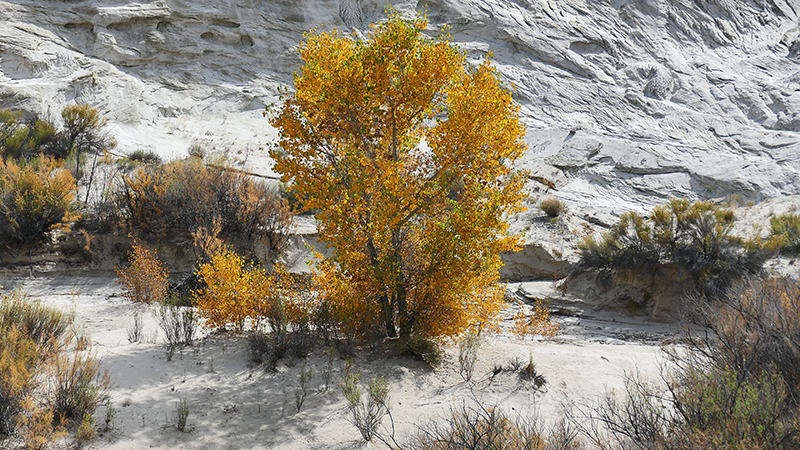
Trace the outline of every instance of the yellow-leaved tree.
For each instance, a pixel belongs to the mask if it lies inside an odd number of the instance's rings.
[[[413,334],[423,337],[454,336],[469,327],[489,325],[500,310],[503,291],[498,284],[499,253],[515,248],[518,239],[507,236],[506,216],[519,211],[524,176],[510,169],[510,163],[522,155],[524,130],[510,92],[502,86],[488,59],[473,66],[445,34],[433,38],[422,33],[428,25],[425,17],[407,21],[393,10],[386,21],[373,27],[364,41],[334,32],[306,34],[299,51],[304,63],[294,79],[295,90],[270,117],[272,125],[280,129],[279,143],[271,153],[284,180],[290,183],[304,210],[317,210],[320,237],[334,250],[334,257],[322,263],[323,294],[343,325],[363,336],[377,331],[406,340]]]

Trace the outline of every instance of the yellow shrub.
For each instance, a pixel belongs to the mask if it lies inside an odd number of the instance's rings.
[[[253,328],[257,328],[265,320],[274,332],[283,332],[288,330],[290,326],[296,328],[307,328],[316,314],[317,302],[311,294],[308,284],[300,282],[281,265],[276,265],[270,273],[261,268],[245,263],[244,259],[231,250],[214,255],[209,263],[201,264],[197,272],[198,278],[208,286],[193,293],[200,317],[205,319],[205,326],[212,328],[222,328],[231,323],[236,331],[244,331],[248,318]]]
[[[129,266],[122,269],[114,267],[119,278],[117,282],[123,286],[124,290],[123,295],[132,301],[148,303],[161,301],[166,297],[168,288],[168,272],[162,261],[158,257],[156,253],[143,248],[138,240],[133,239],[133,250],[129,255]]]
[[[549,313],[546,302],[541,299],[537,299],[533,307],[531,315],[525,314],[521,311],[514,316],[514,323],[513,332],[519,337],[523,339],[527,336],[540,335],[546,338],[552,338],[558,331],[558,324],[549,320]]]
[[[0,244],[20,243],[40,240],[47,231],[58,228],[69,229],[68,223],[79,218],[76,208],[75,195],[76,182],[70,172],[61,167],[61,163],[51,158],[41,158],[26,162],[17,163],[11,160],[0,161]]]

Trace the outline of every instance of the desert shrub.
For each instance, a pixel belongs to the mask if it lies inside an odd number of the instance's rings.
[[[475,333],[471,333],[467,332],[459,342],[459,354],[458,358],[459,366],[459,373],[464,381],[470,381],[474,372],[474,368],[478,358],[478,351],[481,343],[480,336]]]
[[[138,311],[133,314],[133,321],[127,329],[127,338],[130,343],[136,343],[141,341],[143,337],[143,320],[141,315]]]
[[[32,299],[20,291],[14,291],[9,294],[0,294],[0,329],[8,329],[15,327],[22,333],[30,338],[38,345],[45,345],[52,346],[66,338],[73,320],[73,316],[58,309],[43,305],[40,301]]]
[[[800,359],[800,285],[796,280],[756,280],[730,289],[728,294],[712,301],[697,296],[690,305],[693,309],[689,316],[695,332],[687,332],[684,349],[670,349],[669,354],[675,363],[672,372],[665,377],[666,385],[663,389],[630,377],[627,381],[623,401],[610,396],[594,415],[619,439],[624,447],[633,444],[638,448],[679,449],[719,448],[724,449],[787,449],[800,447],[800,422],[797,418],[800,411]]]
[[[389,385],[382,377],[373,379],[369,382],[366,394],[366,402],[364,398],[364,393],[359,385],[360,373],[347,373],[342,380],[341,387],[343,394],[347,400],[349,409],[351,413],[353,425],[357,427],[364,440],[371,441],[376,435],[383,417],[389,413]]]
[[[135,162],[140,162],[146,164],[160,164],[162,161],[161,157],[153,151],[137,150],[128,155],[128,159]]]
[[[787,387],[789,399],[800,405],[800,281],[784,278],[776,278],[765,280],[755,278],[730,289],[726,295],[716,298],[715,302],[710,304],[702,298],[694,297],[689,317],[692,323],[711,333],[688,334],[687,341],[695,351],[704,354],[718,367],[729,367],[743,378],[774,370]]]
[[[0,156],[4,159],[29,159],[43,153],[48,155],[54,146],[57,136],[56,130],[51,122],[34,117],[27,121],[22,119],[22,114],[3,109],[0,113]]]
[[[175,419],[175,428],[184,433],[192,431],[192,427],[188,427],[188,417],[190,413],[190,409],[188,403],[186,399],[179,400],[176,410]]]
[[[310,381],[313,377],[313,372],[311,368],[306,369],[305,364],[301,368],[299,379],[300,388],[295,391],[295,402],[296,410],[298,413],[300,412],[308,393],[308,386]]]
[[[69,157],[74,161],[75,165],[74,175],[80,179],[80,167],[85,159],[85,154],[96,154],[116,146],[116,141],[103,130],[107,122],[100,114],[98,110],[87,104],[82,105],[70,105],[62,110],[63,129],[59,132],[57,140],[57,150],[53,151],[54,156],[65,159]]]
[[[788,403],[786,385],[775,373],[763,372],[743,378],[729,368],[709,367],[696,361],[680,368],[668,378],[666,390],[633,377],[627,377],[625,391],[621,400],[611,393],[590,416],[605,425],[623,448],[694,450],[708,448],[731,449],[770,449],[797,448],[800,429],[796,416],[797,410]]]
[[[197,158],[201,160],[205,158],[206,154],[205,148],[198,142],[193,142],[190,146],[188,150],[189,157]]]
[[[122,175],[120,184],[113,193],[114,202],[120,212],[123,225],[131,230],[141,230],[143,237],[160,238],[169,235],[184,235],[188,238],[203,227],[212,239],[223,238],[231,242],[234,246],[251,251],[255,248],[256,242],[265,241],[267,247],[273,255],[279,254],[287,245],[292,221],[289,207],[276,190],[263,182],[254,180],[246,174],[224,166],[206,166],[200,158],[190,158],[163,165],[151,165],[139,168],[129,175]]]
[[[92,416],[100,404],[106,400],[111,386],[110,376],[106,370],[102,369],[99,361],[83,343],[83,350],[79,350],[77,346],[71,351],[63,351],[57,354],[51,361],[53,382],[53,405],[55,414],[65,420],[82,422],[86,415]]]
[[[542,389],[547,383],[545,377],[541,373],[537,372],[535,364],[531,355],[527,364],[518,371],[518,376],[520,380],[530,383],[531,387],[535,390]]]
[[[85,445],[96,437],[96,422],[89,413],[83,416],[83,417],[75,435],[76,447],[79,449],[83,448]]]
[[[555,197],[550,196],[543,199],[540,204],[541,209],[550,217],[557,217],[563,212],[564,208],[563,204],[560,200]]]
[[[25,425],[28,434],[31,428],[39,430],[37,410],[29,410],[24,406],[26,401],[32,409],[36,403],[29,399],[35,389],[37,378],[42,371],[42,364],[58,351],[69,329],[73,317],[56,309],[44,306],[40,303],[26,298],[21,292],[16,291],[8,295],[0,295],[0,338],[0,435],[10,435],[22,416],[27,417]]]
[[[16,426],[26,449],[33,450],[43,450],[56,440],[62,437],[66,434],[63,427],[59,425],[54,427],[58,422],[53,411],[52,406],[40,406],[33,395],[27,395],[22,403],[22,414],[17,415],[16,420]]]
[[[621,269],[633,269],[651,272],[658,266],[672,264],[691,275],[698,284],[698,290],[707,293],[720,293],[734,279],[760,271],[766,254],[751,246],[745,246],[743,240],[730,234],[734,219],[732,211],[721,209],[709,202],[690,202],[684,199],[673,199],[669,204],[658,207],[646,218],[632,212],[624,214],[616,225],[599,239],[589,237],[578,246],[582,250],[580,268],[608,270]]]
[[[115,267],[118,278],[117,282],[123,286],[123,296],[136,303],[145,303],[160,302],[166,298],[168,287],[168,273],[164,264],[158,257],[155,251],[146,250],[138,240],[134,239],[132,245],[132,250],[129,254],[129,265],[123,268]]]
[[[31,338],[22,332],[15,325],[9,328],[5,328],[0,336],[0,435],[8,436],[14,431],[16,424],[16,418],[22,410],[22,402],[32,389],[34,380],[39,370],[38,365],[43,356],[37,343]]]
[[[512,331],[523,340],[526,336],[533,336],[538,335],[548,339],[556,335],[558,331],[558,324],[549,320],[549,299],[537,299],[534,303],[530,314],[526,314],[521,310],[513,317],[514,325]]]
[[[767,242],[769,246],[778,250],[783,253],[795,255],[800,253],[800,215],[794,214],[784,214],[786,215],[775,216],[770,219],[770,235]]]
[[[72,316],[29,299],[19,292],[0,296],[0,364],[0,435],[8,436],[17,433],[27,448],[43,448],[63,434],[61,424],[69,420],[81,421],[85,414],[92,414],[110,386],[107,374],[100,369],[99,363],[86,348],[86,339],[77,337],[71,330]]]
[[[412,335],[409,339],[400,343],[400,354],[418,358],[427,363],[431,368],[435,368],[441,365],[443,358],[442,350],[438,344],[432,340],[423,338],[417,335]]]
[[[476,409],[465,406],[451,411],[450,415],[442,420],[438,420],[422,427],[415,440],[408,447],[409,449],[430,450],[473,450],[496,449],[521,450],[543,450],[550,448],[533,425],[524,421],[510,419],[498,408],[485,408],[479,405]],[[564,448],[575,448],[566,445]]]
[[[196,332],[197,324],[194,317],[194,312],[192,308],[186,308],[163,303],[155,310],[156,321],[164,332],[169,347],[174,347],[192,344]]]
[[[69,172],[61,167],[61,163],[53,159],[45,157],[17,163],[11,160],[0,161],[0,244],[8,245],[12,244],[38,241],[42,239],[47,231],[55,229],[69,229],[69,223],[79,218],[75,196],[76,181]]]

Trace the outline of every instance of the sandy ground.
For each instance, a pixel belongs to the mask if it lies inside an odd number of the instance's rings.
[[[101,449],[327,449],[386,448],[378,442],[364,443],[350,421],[346,403],[338,385],[345,363],[336,357],[331,365],[324,351],[318,349],[308,360],[282,361],[276,374],[249,365],[246,337],[229,334],[208,335],[204,330],[195,344],[175,353],[171,361],[167,360],[162,332],[157,327],[153,314],[119,296],[120,290],[112,273],[75,271],[31,277],[0,273],[0,282],[6,289],[20,287],[46,303],[74,311],[77,320],[92,339],[96,353],[112,377],[111,405],[117,412],[110,431],[101,432],[92,445]],[[512,415],[537,416],[545,425],[557,419],[563,400],[592,401],[601,398],[606,392],[623,388],[623,374],[638,370],[644,378],[657,380],[665,358],[658,344],[676,335],[675,327],[614,318],[556,317],[562,330],[552,341],[521,340],[505,330],[484,339],[472,382],[465,382],[458,373],[457,346],[449,346],[444,364],[434,371],[424,363],[407,358],[386,358],[366,348],[354,357],[354,370],[362,372],[362,381],[381,375],[390,383],[392,416],[398,441],[405,442],[426,422],[440,420],[453,408],[496,405]],[[531,358],[548,383],[543,391],[536,391],[510,371],[491,377],[492,369],[498,365],[507,366],[514,357],[526,363]],[[301,411],[295,411],[295,395],[303,366],[313,371],[309,392]],[[144,312],[144,342],[130,343],[126,337],[136,311]],[[183,399],[188,403],[190,432],[177,431],[174,424],[178,404]],[[526,290],[547,289],[546,283],[519,285]],[[107,407],[101,407],[96,414],[97,424],[103,424]],[[522,303],[513,303],[503,314],[509,318]],[[325,387],[325,373],[330,372],[330,386]]]

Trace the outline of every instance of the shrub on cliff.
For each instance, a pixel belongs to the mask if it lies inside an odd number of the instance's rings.
[[[674,265],[692,276],[703,292],[719,292],[729,284],[731,279],[758,272],[764,260],[764,254],[760,249],[745,245],[743,240],[730,234],[734,219],[733,211],[718,208],[710,202],[699,202],[691,203],[685,199],[673,199],[668,204],[655,208],[647,218],[632,212],[624,214],[616,225],[599,239],[590,236],[579,245],[582,255],[579,267],[605,270],[622,269],[633,269],[651,271],[660,265]]]
[[[770,219],[770,234],[767,245],[785,254],[795,255],[800,253],[800,215],[794,214],[784,214],[786,215],[775,216]]]
[[[53,124],[48,121],[37,118],[33,118],[27,121],[22,119],[22,114],[3,109],[0,113],[0,156],[4,159],[11,159],[30,158],[42,153],[50,155],[57,145],[57,133]]]

